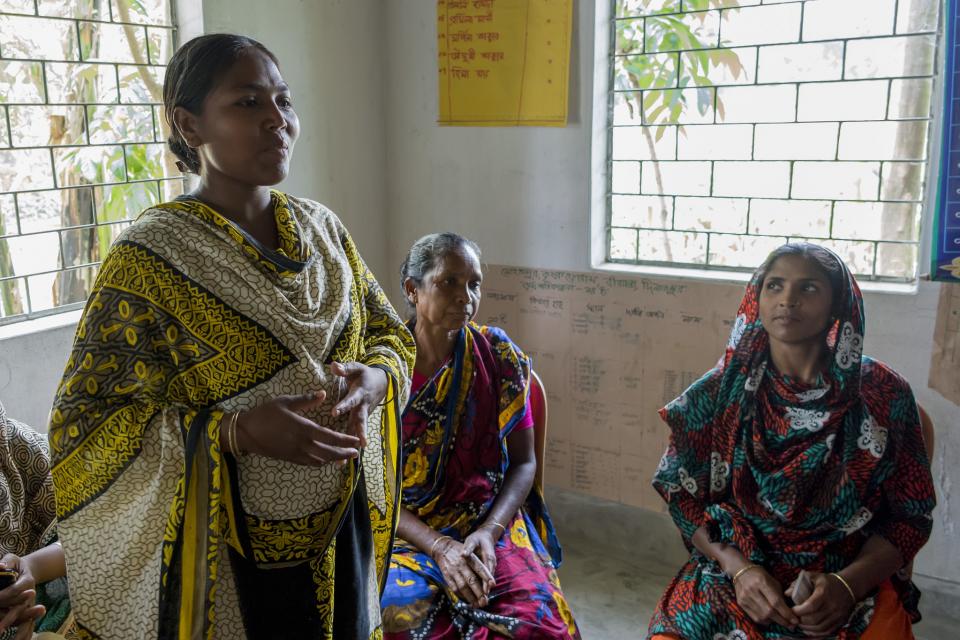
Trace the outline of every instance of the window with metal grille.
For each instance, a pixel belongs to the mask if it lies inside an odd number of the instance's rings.
[[[903,282],[916,279],[939,20],[939,0],[612,0],[607,197],[607,260],[613,262],[747,271],[759,265],[770,250],[789,240],[805,239],[834,248],[862,279]]]
[[[114,238],[146,207],[181,194],[183,181],[165,144],[167,133],[161,107],[164,70],[174,46],[175,31],[170,0],[0,0],[0,325],[83,306],[100,263]]]

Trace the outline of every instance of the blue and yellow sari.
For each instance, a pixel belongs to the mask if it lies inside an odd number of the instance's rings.
[[[531,362],[501,329],[471,324],[461,331],[452,358],[414,393],[403,414],[403,505],[434,530],[461,541],[483,523],[502,486],[509,463],[507,440],[526,414]],[[522,508],[509,523],[496,545],[496,586],[485,609],[474,609],[454,595],[432,558],[404,540],[398,540],[391,557],[387,584],[382,603],[386,636],[391,639],[456,637],[474,640],[496,637],[517,638],[579,638],[578,630],[560,588],[556,570],[561,561],[560,547],[539,488],[534,487]]]

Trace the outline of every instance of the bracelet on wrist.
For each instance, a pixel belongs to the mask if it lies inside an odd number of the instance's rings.
[[[499,527],[501,531],[499,535],[502,535],[506,530],[505,526],[499,522],[491,518],[486,521],[480,528],[487,527]]]
[[[731,582],[735,585],[738,579],[740,578],[746,573],[751,570],[760,568],[760,566],[753,563],[749,563],[737,571],[731,578]]]
[[[828,575],[833,577],[843,585],[850,596],[852,600],[854,605],[859,602],[851,586],[847,580],[842,577],[839,573],[830,573]]]
[[[438,544],[439,543],[444,540],[453,540],[450,536],[445,535],[441,535],[434,539],[433,543],[431,545],[428,554],[432,559],[434,557],[434,553]]]
[[[236,457],[243,456],[245,452],[240,449],[237,437],[237,428],[240,412],[236,410],[230,417],[230,419],[227,425],[227,435],[228,447],[231,453]]]

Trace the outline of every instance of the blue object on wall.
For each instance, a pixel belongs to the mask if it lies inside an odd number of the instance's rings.
[[[944,23],[946,31],[944,108],[939,179],[932,252],[931,279],[948,282],[960,283],[960,40],[960,0],[949,0],[945,3],[946,14]]]

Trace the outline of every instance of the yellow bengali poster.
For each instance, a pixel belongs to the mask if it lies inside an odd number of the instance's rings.
[[[567,119],[571,26],[573,0],[437,0],[438,69],[439,73],[439,124],[451,126],[565,126]]]

